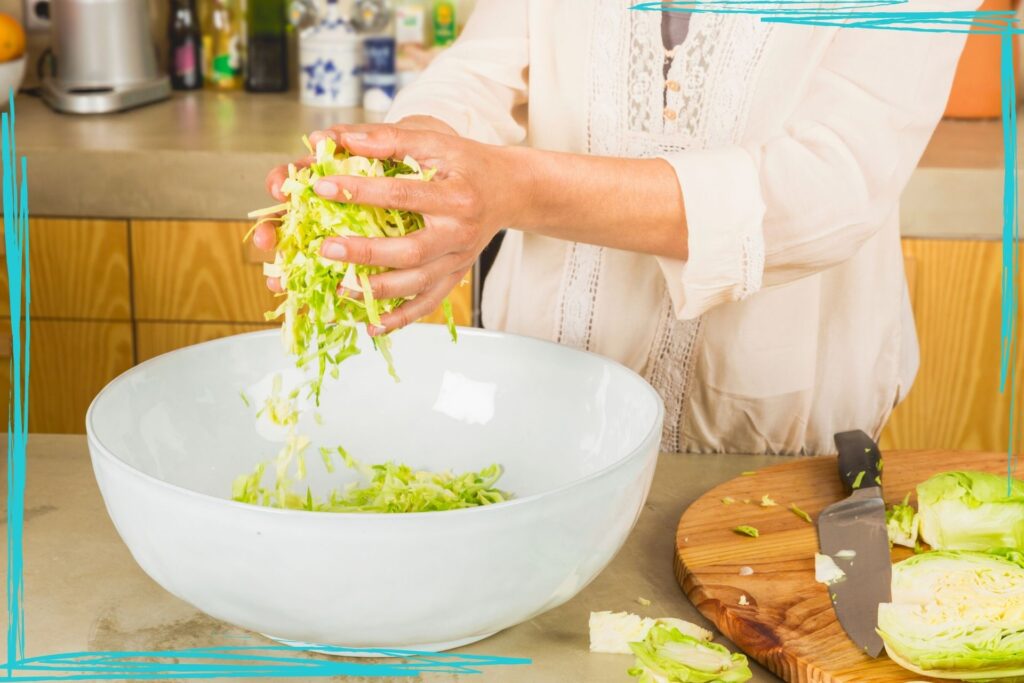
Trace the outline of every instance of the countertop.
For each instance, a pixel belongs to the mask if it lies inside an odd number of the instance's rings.
[[[137,566],[109,520],[93,476],[84,436],[31,435],[28,443],[24,543],[26,630],[26,656],[79,651],[165,650],[223,645],[271,645],[265,638],[214,620],[164,591]],[[591,683],[628,683],[632,656],[591,654],[588,650],[588,612],[621,609],[652,617],[673,616],[708,625],[677,586],[672,569],[674,531],[684,509],[704,491],[747,470],[781,462],[784,458],[768,456],[710,456],[662,454],[653,487],[637,527],[610,566],[575,599],[534,619],[459,651],[468,653],[532,658],[532,665],[489,670],[482,676],[425,675],[421,680],[430,683],[466,681],[557,683],[584,681]],[[752,663],[756,683],[780,680]],[[653,602],[646,608],[635,602],[640,595]],[[6,534],[1,542],[6,553]]]
[[[336,123],[354,123],[368,119],[360,109],[320,109],[301,105],[294,93],[258,95],[201,91],[175,94],[171,100],[113,115],[79,116],[54,113],[38,97],[22,94],[16,100],[18,151],[28,157],[30,209],[33,216],[80,216],[124,218],[243,219],[249,211],[271,203],[262,186],[268,169],[302,155],[301,134]],[[904,194],[901,213],[904,236],[998,238],[1001,232],[1003,153],[1000,121],[944,121],[940,124]]]

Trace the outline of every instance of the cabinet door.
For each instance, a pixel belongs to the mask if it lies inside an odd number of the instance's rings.
[[[275,298],[263,285],[262,260],[272,260],[272,254],[258,252],[242,241],[251,223],[208,221],[132,221],[130,226],[136,318],[140,320],[215,322],[265,322],[264,313],[276,307]]]
[[[129,277],[127,225],[125,221],[47,218],[30,220],[30,264],[32,292],[31,314],[37,318],[54,318],[128,320],[131,316]],[[0,316],[10,317],[10,310],[6,268],[0,268]],[[4,246],[0,241],[0,255]]]
[[[911,266],[908,275],[921,355],[920,369],[913,386],[904,402],[896,408],[882,436],[882,446],[886,448],[940,448],[997,451],[1005,450],[1009,442],[1009,383],[1004,394],[1000,392],[1002,244],[994,241],[906,239],[903,243],[906,260]],[[1024,391],[1024,345],[1017,343],[1016,377],[1008,378]],[[1017,329],[1022,330],[1023,315],[1018,310]]]
[[[188,346],[215,339],[244,333],[270,329],[280,329],[279,325],[257,324],[209,323],[168,323],[138,322],[136,328],[137,360],[141,362],[165,353]]]
[[[35,433],[85,433],[85,414],[93,399],[108,382],[131,367],[133,354],[130,322],[54,321],[32,319],[31,326],[29,409],[29,431]],[[0,360],[0,411],[6,426],[10,396],[10,349],[11,329],[9,320],[0,324],[3,356]]]

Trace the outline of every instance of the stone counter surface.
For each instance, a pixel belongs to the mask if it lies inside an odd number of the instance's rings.
[[[85,436],[32,435],[29,439],[24,534],[26,656],[79,651],[161,650],[216,646],[257,646],[273,644],[260,636],[212,619],[164,591],[137,566],[107,515],[91,469]],[[588,650],[588,618],[590,611],[623,610],[654,617],[675,616],[707,625],[676,584],[672,569],[674,532],[683,510],[706,490],[745,471],[781,462],[783,458],[767,456],[688,456],[665,454],[660,459],[652,491],[635,530],[610,566],[575,599],[528,622],[460,650],[467,653],[532,658],[533,665],[489,670],[481,676],[425,675],[421,680],[427,683],[468,681],[550,683],[627,683],[632,656],[591,654]],[[753,664],[755,683],[780,680]],[[645,608],[635,601],[642,595],[653,603]]]
[[[168,101],[112,115],[80,116],[54,113],[35,96],[21,95],[16,100],[18,152],[28,155],[30,211],[35,216],[244,220],[247,212],[271,203],[262,186],[268,169],[302,155],[301,134],[336,123],[356,123],[366,120],[360,109],[321,109],[301,105],[294,93],[267,95],[201,92],[176,94]],[[901,211],[904,236],[999,238],[1002,218],[1002,135],[999,121],[942,121],[905,193]]]

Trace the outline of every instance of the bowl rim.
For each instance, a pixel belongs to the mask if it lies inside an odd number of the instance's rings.
[[[95,461],[97,453],[135,477],[147,480],[172,493],[200,499],[210,503],[257,514],[290,515],[303,514],[322,519],[376,519],[391,520],[432,518],[441,515],[451,516],[504,510],[556,496],[575,488],[608,476],[632,461],[647,450],[651,441],[660,437],[665,412],[663,399],[648,381],[636,372],[615,360],[587,350],[578,349],[545,339],[487,329],[458,327],[460,335],[498,338],[512,337],[591,356],[614,366],[639,381],[645,392],[655,400],[656,415],[651,426],[635,447],[619,459],[604,467],[553,489],[488,505],[450,510],[396,513],[330,512],[271,507],[246,503],[208,494],[160,479],[133,466],[117,456],[99,439],[93,426],[93,415],[96,405],[110,388],[150,364],[173,354],[198,347],[225,344],[240,337],[268,336],[281,333],[278,329],[261,330],[209,340],[170,351],[146,360],[128,369],[106,384],[91,402],[86,415],[86,433],[91,459]],[[412,323],[408,328],[435,327],[427,323]],[[660,456],[660,448],[655,450],[655,460]]]

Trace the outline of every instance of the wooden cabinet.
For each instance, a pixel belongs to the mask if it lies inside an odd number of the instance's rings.
[[[1006,450],[1009,443],[1010,384],[1002,394],[1000,390],[1002,243],[995,241],[905,239],[903,245],[921,355],[920,369],[914,384],[906,399],[895,410],[882,436],[882,448],[945,448],[996,451]],[[1016,350],[1017,373],[1011,380],[1021,389],[1024,376],[1024,345],[1018,343]],[[1024,316],[1018,311],[1016,330],[1023,331]]]
[[[85,414],[93,398],[111,378],[131,367],[134,359],[131,318],[131,294],[129,278],[128,225],[125,220],[31,219],[30,227],[31,319],[29,409],[29,429],[34,432],[83,433]],[[0,402],[5,426],[10,395],[10,364],[11,332],[7,274],[4,267],[0,272],[0,357]]]
[[[112,320],[131,320],[127,221],[63,219],[31,219],[30,224],[30,261],[32,305],[31,314],[37,318]],[[10,317],[6,266],[0,269],[0,316]]]
[[[84,433],[87,409],[98,392],[112,379],[132,366],[133,359],[131,322],[41,320],[31,319],[29,409],[29,431],[37,433]],[[10,396],[10,346],[11,328],[8,320],[0,328],[4,341],[0,362],[0,400],[5,432]]]

